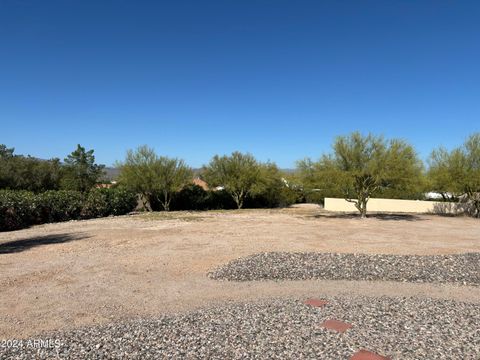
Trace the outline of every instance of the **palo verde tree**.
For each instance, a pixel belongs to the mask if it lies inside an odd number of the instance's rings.
[[[443,198],[449,201],[451,197],[460,198],[467,203],[467,210],[475,217],[480,217],[480,133],[475,133],[468,138],[463,145],[449,152],[444,148],[439,148],[433,151],[429,160],[429,169],[428,176],[434,190],[442,194]]]
[[[181,189],[192,180],[193,174],[191,168],[187,166],[183,160],[175,158],[170,158],[162,156],[158,156],[153,149],[145,145],[139,147],[134,151],[128,149],[125,161],[116,165],[120,168],[119,183],[141,195],[144,202],[144,207],[151,212],[152,209],[151,204],[153,200],[160,202],[165,211],[169,211],[173,194]]]
[[[240,210],[246,198],[254,193],[255,187],[259,185],[261,173],[261,166],[251,154],[243,154],[239,152],[234,152],[229,156],[226,155],[222,156],[215,155],[212,159],[209,164],[203,167],[203,176],[210,186],[221,186],[233,199]]]
[[[344,174],[338,170],[334,162],[330,160],[328,156],[324,156],[318,161],[313,161],[308,158],[298,161],[296,165],[296,170],[295,174],[297,186],[300,189],[303,196],[307,202],[322,203],[325,197],[344,197],[344,188],[343,184],[345,183]]]
[[[63,189],[74,190],[84,192],[88,191],[101,179],[104,174],[104,165],[100,165],[95,163],[94,149],[87,150],[79,144],[78,144],[76,149],[64,159],[64,164],[62,170],[62,174],[61,185]]]
[[[381,137],[370,134],[365,137],[357,131],[347,136],[336,137],[333,147],[333,154],[324,155],[317,163],[302,162],[310,170],[309,174],[313,182],[315,177],[320,190],[324,187],[329,188],[332,193],[342,193],[347,201],[354,203],[362,218],[366,217],[368,200],[374,195],[386,190],[400,189],[407,192],[418,187],[422,177],[423,166],[412,146],[402,140],[394,139],[388,141]]]
[[[428,162],[429,167],[428,172],[428,179],[431,190],[440,194],[444,201],[452,201],[457,200],[462,191],[457,182],[456,177],[463,173],[462,159],[463,157],[461,152],[457,149],[451,152],[442,147],[439,147],[431,152]]]

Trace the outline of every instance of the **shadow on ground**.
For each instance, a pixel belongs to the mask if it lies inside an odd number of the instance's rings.
[[[416,215],[408,214],[399,214],[375,213],[373,214],[368,214],[366,218],[372,218],[380,220],[391,221],[397,221],[401,220],[406,221],[423,221],[428,219],[426,219]],[[329,219],[327,218],[338,219],[360,219],[360,216],[356,213],[335,213],[331,214],[318,214],[309,216],[309,217],[318,219],[322,218]]]
[[[18,253],[35,247],[40,246],[54,244],[58,244],[84,239],[90,237],[83,234],[56,234],[41,236],[30,237],[4,243],[0,243],[0,254]]]

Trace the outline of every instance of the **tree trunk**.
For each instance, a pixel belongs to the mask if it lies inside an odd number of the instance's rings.
[[[474,212],[473,216],[476,218],[480,218],[480,200],[474,199],[473,202]]]
[[[169,207],[171,199],[169,196],[168,192],[164,191],[163,196],[164,194],[164,201],[162,201],[162,206],[163,204],[164,211],[169,211],[170,209]]]
[[[243,205],[243,192],[239,193],[241,194],[233,193],[232,195],[236,204],[238,209],[241,209]]]
[[[367,207],[368,197],[364,196],[365,195],[360,195],[355,203],[355,206],[358,210],[360,214],[360,218],[363,219],[364,219],[368,216],[366,216],[367,212]]]
[[[361,210],[361,218],[364,219],[366,218],[367,209],[367,205],[366,201],[365,201]]]
[[[238,196],[236,197],[234,198],[236,199],[234,199],[237,205],[237,208],[240,209],[242,208],[243,204],[243,200]]]
[[[145,193],[141,195],[141,198],[144,209],[145,209],[149,212],[152,212],[152,209],[150,199],[150,194]]]
[[[476,218],[480,218],[480,192],[467,188],[466,194],[467,200],[467,204],[471,205],[471,216]]]
[[[379,187],[376,182],[375,178],[369,174],[362,174],[364,175],[355,176],[354,183],[354,187],[356,195],[356,200],[346,200],[354,203],[360,214],[360,218],[365,219],[367,216],[367,203],[370,197]]]

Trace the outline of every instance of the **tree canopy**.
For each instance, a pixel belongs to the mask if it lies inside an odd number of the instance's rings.
[[[55,190],[59,188],[60,178],[60,163],[59,159],[43,160],[28,156],[18,155],[14,154],[14,148],[8,148],[2,144],[0,146],[0,189],[22,190],[26,190],[34,192],[40,192],[50,190]]]
[[[470,207],[473,216],[480,217],[480,133],[475,133],[468,138],[462,146],[453,149],[449,151],[442,147],[434,150],[431,154],[429,160],[429,178],[434,190],[443,194],[445,200],[449,197],[459,198],[463,197]]]
[[[62,169],[62,174],[61,185],[63,189],[74,190],[85,192],[91,189],[104,175],[104,165],[99,165],[95,163],[94,149],[87,150],[79,144],[78,144],[76,149],[64,159],[64,165]]]
[[[119,183],[124,186],[142,195],[145,207],[149,210],[152,210],[151,205],[152,201],[160,201],[164,210],[168,211],[173,194],[192,181],[193,175],[191,168],[187,166],[183,160],[175,158],[170,158],[162,156],[158,156],[153,149],[145,145],[139,147],[135,150],[128,150],[125,161],[118,164],[120,170]]]
[[[234,152],[229,156],[226,155],[222,156],[215,155],[208,165],[204,166],[203,171],[203,176],[210,186],[223,187],[232,197],[239,209],[243,207],[245,199],[254,192],[255,187],[261,186],[260,182],[261,176],[261,166],[251,154],[243,154],[239,152]]]

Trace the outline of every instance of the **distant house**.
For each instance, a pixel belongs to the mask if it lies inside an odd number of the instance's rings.
[[[108,183],[107,182],[95,184],[95,188],[110,188],[118,183],[116,181],[112,181]]]
[[[202,189],[206,191],[210,190],[215,191],[220,191],[225,189],[225,187],[223,186],[219,186],[211,188],[209,186],[207,182],[198,177],[197,177],[192,180],[192,183],[196,185],[201,187]]]
[[[203,190],[208,191],[209,189],[209,187],[207,183],[203,180],[198,177],[195,177],[192,182],[196,185],[201,187]]]

